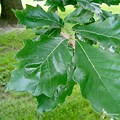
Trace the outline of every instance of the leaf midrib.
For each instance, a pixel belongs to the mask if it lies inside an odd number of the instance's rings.
[[[43,62],[40,66],[40,68],[51,55],[59,46],[59,45],[63,44],[61,43],[65,41],[65,39],[63,39],[54,49],[50,52],[44,60]]]
[[[113,98],[114,100],[114,98],[111,93],[109,89],[108,89],[103,81],[101,76],[94,65],[90,59],[88,55],[80,43],[80,42],[77,41],[79,40],[76,40],[79,45],[81,48],[83,52],[87,58],[88,60],[95,72],[98,76],[98,77],[101,81],[105,88],[111,96]]]
[[[116,37],[105,35],[101,33],[100,34],[92,31],[84,30],[76,30],[80,32],[83,31],[81,32],[91,33],[95,34],[99,36],[103,36],[108,38],[117,39],[120,41],[120,39]],[[113,40],[113,42],[114,42],[114,41]]]
[[[35,18],[37,17],[30,17],[29,15],[28,19],[34,19],[47,21],[52,21],[54,24],[54,22],[60,25],[61,26],[65,26],[59,22],[55,20],[50,19],[48,18],[49,19],[43,18],[39,18],[41,17]]]

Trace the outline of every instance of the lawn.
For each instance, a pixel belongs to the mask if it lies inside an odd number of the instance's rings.
[[[75,86],[73,92],[71,96],[67,97],[66,101],[60,106],[59,106],[54,110],[50,112],[42,114],[40,114],[36,111],[37,109],[37,103],[36,101],[30,94],[26,93],[9,92],[5,91],[7,81],[8,82],[9,81],[11,72],[14,68],[16,61],[14,58],[15,53],[23,47],[23,42],[24,38],[28,39],[34,37],[34,33],[30,30],[19,29],[11,32],[1,33],[0,31],[0,120],[102,120],[101,113],[96,113],[92,108],[89,102],[81,96],[80,92],[79,87],[78,85]],[[120,6],[115,7],[113,6],[109,7],[103,4],[101,8],[106,9],[112,11],[115,13],[120,13]],[[62,12],[58,13],[63,17],[71,10],[73,10],[74,9],[70,6],[71,7],[67,7],[67,12],[65,13],[60,13]],[[31,5],[36,5],[37,2],[32,3],[32,0],[28,2],[27,1],[29,0],[24,0],[23,4],[28,3],[33,4]],[[105,118],[105,120],[107,120],[110,118]]]

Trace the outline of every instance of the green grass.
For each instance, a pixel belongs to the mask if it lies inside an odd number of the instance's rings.
[[[73,92],[71,96],[67,97],[66,101],[60,106],[59,106],[54,110],[50,112],[42,114],[37,113],[37,104],[36,99],[35,99],[30,95],[27,93],[6,92],[5,91],[5,86],[8,81],[9,81],[11,72],[14,68],[14,63],[15,65],[16,61],[14,58],[15,53],[20,49],[22,48],[24,38],[33,38],[34,36],[33,32],[30,30],[17,30],[15,31],[3,34],[0,34],[0,120],[102,120],[101,115],[101,113],[95,113],[88,101],[83,98],[82,97],[79,91],[79,87],[77,84],[74,88]],[[60,15],[62,16],[62,19],[70,10],[74,10],[73,9],[72,7],[67,7],[67,9],[66,13],[61,13],[60,11]],[[112,7],[112,9],[114,12],[115,13],[120,12],[120,7],[114,8],[116,7]],[[104,5],[101,8],[111,10],[108,6]],[[108,120],[108,118],[104,119],[107,120]]]
[[[17,32],[13,32],[5,34],[0,34],[0,74],[1,72],[0,77],[0,82],[1,84],[5,84],[10,78],[10,71],[13,70],[13,66],[15,62],[14,55],[17,51],[18,50],[22,47],[22,43],[24,38],[30,38],[34,36],[32,32],[30,31],[32,30],[23,31],[25,32],[18,30],[15,31]]]

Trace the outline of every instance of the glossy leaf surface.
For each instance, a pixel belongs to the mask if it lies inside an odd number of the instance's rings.
[[[72,58],[67,45],[67,40],[61,37],[50,38],[50,37],[43,36],[39,41],[26,40],[26,42],[25,46],[22,50],[18,52],[16,56],[17,60],[19,60],[19,66],[13,71],[11,80],[9,84],[8,83],[8,87],[10,90],[23,91],[27,91],[31,93],[32,95],[37,96],[42,94],[42,93],[49,97],[51,97],[54,93],[54,92],[59,85],[65,85],[67,81],[68,76],[67,73],[67,69],[70,63]],[[64,53],[63,51],[64,49]]]
[[[109,47],[113,45],[115,47],[116,47],[120,46],[120,27],[119,29],[120,22],[119,17],[117,20],[116,17],[111,17],[107,18],[107,19],[103,21],[99,21],[92,23],[88,25],[83,26],[77,25],[74,27],[73,28],[76,32],[77,33],[84,39],[86,39],[86,38],[90,40],[98,42],[103,46],[108,48]]]
[[[56,27],[63,27],[64,25],[64,24],[62,20],[59,16],[54,13],[49,13],[43,10],[42,7],[41,7],[38,5],[35,7],[28,5],[27,4],[26,9],[22,10],[18,10],[15,12],[16,16],[19,20],[19,23],[26,25],[28,28],[37,28],[45,26]]]
[[[106,3],[109,5],[117,4],[120,2],[117,0],[106,0],[66,0],[47,0],[46,3],[49,7],[47,12],[39,6],[34,7],[27,5],[26,9],[22,10],[18,10],[15,12],[20,24],[26,25],[27,28],[31,28],[35,32],[36,38],[27,40],[25,42],[25,46],[17,53],[16,58],[18,61],[16,65],[15,69],[12,73],[11,81],[8,84],[7,88],[10,90],[22,91],[26,91],[32,94],[37,99],[38,103],[38,112],[45,112],[54,109],[57,105],[62,104],[65,100],[65,98],[71,94],[74,84],[79,82],[80,86],[82,95],[90,101],[92,105],[95,110],[101,112],[104,110],[108,113],[117,115],[117,117],[120,117],[120,94],[119,96],[120,88],[120,24],[120,15],[116,15],[111,13],[107,11],[101,10],[100,5],[95,3]],[[64,21],[54,12],[59,8],[61,11],[65,11],[65,5],[74,5],[75,10],[66,17]],[[69,31],[69,28],[66,28],[67,24],[63,25],[66,21],[74,24],[73,31]],[[77,41],[75,46],[74,41]],[[113,51],[109,52],[111,48]],[[67,34],[70,33],[70,35]]]
[[[68,76],[67,81],[65,85],[59,85],[55,91],[52,97],[48,97],[43,94],[39,96],[36,97],[38,102],[38,111],[40,112],[44,112],[49,111],[53,109],[58,105],[63,103],[65,100],[66,96],[67,96],[71,95],[73,88],[74,84],[75,84],[72,78],[72,76],[74,72],[74,68],[71,67],[71,65],[68,69],[68,74],[69,78]]]
[[[74,75],[75,81],[79,82],[80,83],[82,95],[90,101],[95,110],[100,111],[101,111],[104,109],[108,113],[112,113],[118,115],[117,117],[119,117],[120,115],[120,94],[119,96],[120,88],[120,55],[113,53],[115,54],[106,51],[102,49],[93,47],[87,44],[80,41],[76,41],[76,45],[75,54],[74,60],[77,67],[77,68]]]

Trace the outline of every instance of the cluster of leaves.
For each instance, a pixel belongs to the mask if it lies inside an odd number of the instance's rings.
[[[15,69],[12,74],[11,80],[7,86],[9,90],[26,91],[30,93],[35,96],[38,102],[38,111],[43,112],[48,111],[54,108],[59,104],[63,103],[66,97],[70,95],[72,92],[73,87],[76,83],[80,83],[81,92],[83,96],[90,101],[94,109],[99,112],[103,110],[112,115],[117,115],[117,117],[120,117],[120,94],[119,96],[120,88],[120,48],[120,15],[111,13],[107,11],[101,9],[98,3],[105,3],[111,5],[119,4],[119,0],[79,0],[47,0],[46,4],[50,6],[47,12],[38,5],[34,7],[27,5],[26,9],[20,10],[15,11],[16,17],[18,18],[20,23],[26,25],[26,27],[34,30],[37,38],[26,40],[24,48],[16,54],[16,58],[18,62]],[[70,4],[74,5],[75,10],[66,16],[63,21],[54,11],[58,8],[65,12],[65,6]],[[65,25],[66,22],[70,23],[75,34],[72,40],[72,46],[70,46],[71,37],[65,37],[66,35],[61,34],[61,30],[64,29],[66,30]]]
[[[118,5],[120,2],[119,0],[113,0],[115,1],[111,0],[46,0],[46,5],[50,6],[48,10],[52,11],[56,11],[58,7],[61,11],[65,11],[65,7],[64,6],[68,5],[72,5],[76,6],[78,2],[82,2],[86,1],[91,2],[102,4],[102,3],[106,3],[108,5]],[[44,1],[42,0],[34,0],[37,1]]]

